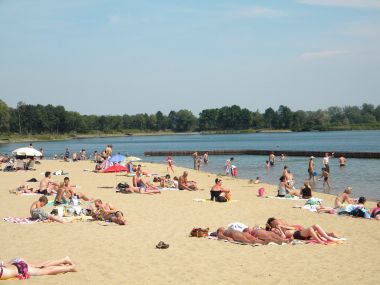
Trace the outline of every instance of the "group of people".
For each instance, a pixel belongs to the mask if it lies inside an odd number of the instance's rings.
[[[312,239],[321,244],[326,244],[332,242],[339,242],[339,237],[335,232],[328,233],[317,224],[311,226],[306,228],[299,225],[291,225],[283,219],[277,219],[272,217],[267,220],[266,228],[254,227],[249,227],[241,223],[233,223],[228,225],[227,228],[222,227],[218,228],[216,234],[219,239],[221,239],[249,244],[267,244],[271,242],[278,244],[288,243],[294,240],[307,240]]]
[[[205,165],[208,164],[209,160],[209,156],[208,152],[204,152],[203,156],[196,151],[193,154],[192,152],[193,164],[193,169],[199,171],[202,163],[202,159]]]

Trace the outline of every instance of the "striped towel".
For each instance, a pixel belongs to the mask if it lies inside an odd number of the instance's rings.
[[[32,224],[38,222],[40,222],[40,220],[34,220],[30,218],[25,218],[11,217],[7,217],[2,219],[4,220],[4,221],[9,223],[24,224]]]

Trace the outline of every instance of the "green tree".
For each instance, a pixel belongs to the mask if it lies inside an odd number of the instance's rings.
[[[5,132],[9,132],[10,128],[10,121],[11,117],[10,110],[5,102],[0,99],[0,131]]]

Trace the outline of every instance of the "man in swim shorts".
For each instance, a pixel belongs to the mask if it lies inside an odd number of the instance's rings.
[[[30,212],[32,219],[38,220],[45,221],[49,220],[54,221],[61,223],[66,223],[65,221],[59,218],[47,213],[42,209],[48,202],[48,200],[46,196],[41,196],[38,201],[33,202],[30,208]]]

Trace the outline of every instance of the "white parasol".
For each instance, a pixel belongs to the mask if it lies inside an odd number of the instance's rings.
[[[12,151],[12,154],[20,156],[34,156],[41,157],[42,155],[43,154],[39,151],[33,148],[27,147],[22,147],[24,148],[19,148]]]

